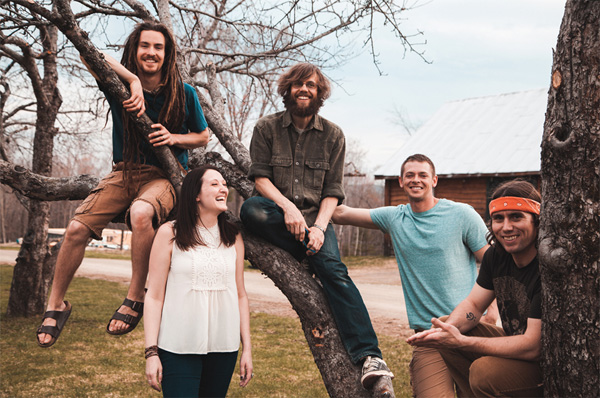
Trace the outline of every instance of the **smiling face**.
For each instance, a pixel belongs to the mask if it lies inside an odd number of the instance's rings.
[[[300,117],[311,116],[317,113],[322,103],[318,96],[318,77],[315,72],[307,79],[300,81],[293,82],[290,88],[289,97],[285,103],[287,108],[293,114]]]
[[[429,163],[426,162],[410,161],[404,164],[403,170],[403,174],[399,179],[400,186],[405,191],[411,202],[418,202],[433,199],[433,189],[437,184],[438,179],[436,175],[433,175],[433,171]]]
[[[227,183],[219,172],[215,170],[209,169],[204,174],[202,178],[202,184],[200,192],[196,198],[199,208],[199,215],[210,213],[217,214],[217,215],[227,210],[227,202],[228,192]]]
[[[140,38],[137,49],[136,60],[138,71],[138,73],[143,73],[147,75],[154,75],[161,72],[165,57],[165,38],[163,34],[157,31],[149,30],[145,30],[140,33]]]
[[[491,217],[491,223],[492,231],[497,242],[502,245],[506,252],[510,253],[518,266],[525,266],[534,258],[537,253],[535,245],[537,237],[537,228],[532,214],[527,212],[512,210],[504,210],[493,213]]]

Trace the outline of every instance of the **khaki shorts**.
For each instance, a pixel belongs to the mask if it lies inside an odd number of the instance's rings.
[[[77,209],[73,219],[79,221],[90,229],[95,239],[101,239],[102,231],[108,223],[121,214],[125,213],[125,220],[130,229],[129,209],[136,200],[141,200],[150,204],[154,209],[153,225],[155,229],[164,222],[175,205],[176,195],[173,187],[162,170],[157,167],[148,165],[139,165],[139,169],[131,170],[133,186],[128,192],[123,180],[122,163],[118,163],[114,167],[112,172],[101,180],[98,186],[92,190],[88,196]]]

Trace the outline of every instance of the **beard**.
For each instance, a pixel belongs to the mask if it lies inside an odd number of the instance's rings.
[[[295,116],[302,117],[312,116],[318,113],[320,109],[323,105],[323,102],[320,98],[316,97],[311,98],[309,104],[305,107],[300,107],[297,102],[295,98],[293,98],[289,92],[284,95],[283,100],[285,107],[291,114]]]

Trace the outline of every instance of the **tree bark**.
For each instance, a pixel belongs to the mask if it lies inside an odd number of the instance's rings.
[[[539,251],[543,293],[542,361],[544,372],[545,394],[550,397],[595,397],[599,395],[600,355],[600,282],[599,268],[600,244],[600,2],[568,0],[555,52],[542,147],[542,210],[540,222]]]
[[[90,191],[99,183],[100,179],[96,177],[88,175],[83,175],[61,178],[49,177],[45,175],[36,174],[21,166],[0,160],[0,181],[15,190],[31,199],[46,201],[71,200],[78,200],[86,198]]]
[[[246,173],[236,165],[225,160],[223,158],[219,153],[213,152],[204,153],[200,154],[195,151],[191,155],[189,161],[189,165],[191,169],[199,166],[203,164],[210,164],[220,169],[222,173],[226,178],[228,185],[233,188],[245,199],[251,196],[254,186],[254,184],[246,177]]]

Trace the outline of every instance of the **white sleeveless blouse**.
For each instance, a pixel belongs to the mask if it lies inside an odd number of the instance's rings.
[[[234,246],[228,247],[221,243],[218,224],[211,228],[198,227],[202,238],[208,246],[198,246],[187,251],[182,251],[173,243],[171,264],[166,285],[166,289],[158,340],[158,346],[162,349],[177,354],[204,354],[212,352],[229,352],[238,351],[240,344],[240,317],[235,277],[236,259],[236,251]]]

